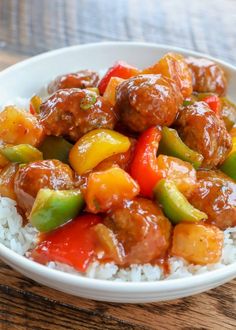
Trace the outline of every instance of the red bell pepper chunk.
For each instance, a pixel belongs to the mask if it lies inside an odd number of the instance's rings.
[[[214,111],[218,116],[220,113],[221,107],[221,103],[219,97],[216,95],[210,95],[212,96],[208,96],[202,99],[202,101],[203,101],[208,104],[208,105],[212,111]]]
[[[140,187],[140,192],[143,196],[148,197],[152,197],[153,189],[158,181],[162,178],[162,173],[158,169],[157,161],[157,157],[156,157],[160,139],[161,139],[161,129],[158,127],[151,127],[142,133],[142,134],[138,140],[135,150],[133,162],[132,162],[130,171],[131,175],[138,183]]]
[[[137,68],[130,65],[123,61],[117,61],[112,67],[108,69],[108,70],[104,76],[100,81],[98,85],[98,88],[101,95],[103,95],[109,82],[112,76],[113,77],[117,77],[125,79],[127,79],[139,73],[139,71]]]
[[[30,104],[29,109],[30,113],[33,115],[37,114],[36,113],[32,105],[33,104]]]
[[[44,264],[50,261],[54,261],[67,264],[82,272],[86,270],[94,254],[95,246],[95,237],[91,227],[101,222],[101,219],[98,215],[87,214],[78,217],[61,227],[51,232],[41,235],[41,241],[35,249],[31,253],[31,257],[35,260],[43,264]]]

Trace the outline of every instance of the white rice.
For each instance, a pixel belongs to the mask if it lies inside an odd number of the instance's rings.
[[[14,251],[21,255],[23,255],[30,249],[35,245],[37,232],[33,227],[28,224],[23,227],[23,222],[22,217],[18,214],[15,201],[11,200],[12,199],[0,197],[0,242]]]
[[[217,269],[236,262],[236,227],[234,228],[230,228],[224,231],[224,244],[222,256],[219,263],[203,266],[193,265],[181,258],[173,257],[169,259],[170,268],[170,272],[166,277],[161,267],[148,264],[140,265],[132,265],[129,267],[124,269],[117,266],[113,263],[107,263],[103,264],[98,261],[95,261],[90,264],[85,274],[80,273],[73,268],[67,265],[54,262],[49,262],[47,266],[51,268],[74,274],[91,278],[118,281],[132,281],[136,282],[145,281],[156,281],[166,279],[166,280],[187,277]],[[33,248],[36,244],[37,232],[33,227],[28,224],[23,227],[23,222],[21,216],[17,213],[16,204],[12,199],[0,197],[0,242],[14,251],[21,255],[27,255],[27,251]]]

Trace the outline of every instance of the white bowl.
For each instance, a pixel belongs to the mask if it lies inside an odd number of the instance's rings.
[[[187,55],[210,57],[191,51],[169,46],[141,43],[117,42],[113,43],[103,43],[69,47],[42,54],[8,68],[0,73],[0,106],[20,97],[25,98],[29,97],[56,76],[60,74],[86,68],[97,70],[103,70],[113,64],[116,60],[121,59],[139,67],[144,67],[153,63],[168,51],[175,51]],[[236,275],[236,263],[224,267],[213,271],[187,278],[152,282],[116,282],[86,278],[50,269],[17,254],[0,243],[0,255],[3,261],[24,275],[38,282],[58,290],[78,296],[92,299],[112,302],[133,303],[164,301],[196,294],[213,288],[233,279]],[[229,84],[228,95],[236,101],[234,92],[236,88],[236,68],[224,62],[213,59],[222,65],[228,74]]]

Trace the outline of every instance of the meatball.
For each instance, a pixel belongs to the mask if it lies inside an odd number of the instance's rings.
[[[231,179],[221,172],[212,170],[208,171],[201,170],[197,172],[197,176],[199,184],[191,196],[190,203],[208,215],[208,221],[223,230],[228,227],[232,227],[236,226],[236,183]]]
[[[226,91],[227,83],[225,74],[223,70],[219,65],[212,61],[207,59],[202,58],[188,57],[186,61],[191,71],[192,77],[193,90],[197,92],[211,92],[216,93],[219,95],[224,95]]]
[[[58,160],[42,160],[44,161],[39,161],[28,164],[20,168],[16,174],[14,184],[14,188],[18,205],[25,211],[28,216],[29,213],[33,205],[36,196],[38,192],[41,188],[46,188],[58,190],[74,189],[74,173],[69,166],[63,163]]]
[[[82,70],[75,73],[71,73],[59,76],[49,84],[48,89],[48,93],[51,94],[60,89],[76,88],[80,88],[82,89],[90,87],[96,87],[99,80],[99,77],[97,73],[93,71],[87,70]]]
[[[232,141],[231,137],[227,131],[224,123],[208,106],[205,102],[195,102],[194,104],[183,108],[180,112],[177,120],[175,124],[178,131],[181,137],[188,146],[202,154],[204,158],[202,165],[203,167],[210,168],[214,167],[222,163],[225,159],[232,146]]]
[[[46,135],[63,136],[75,142],[86,133],[97,128],[104,128],[113,129],[116,122],[116,116],[110,103],[103,98],[88,90],[75,89],[66,89],[57,91],[46,101],[41,105],[39,117],[40,123],[44,126]]]
[[[124,249],[125,255],[124,262],[123,260],[124,265],[128,265],[136,263],[146,263],[158,258],[163,257],[166,253],[170,243],[171,225],[168,219],[164,216],[162,212],[152,201],[141,198],[137,198],[131,201],[124,201],[123,206],[112,211],[110,213],[105,219],[104,224],[113,231],[117,239]]]
[[[135,132],[141,132],[153,125],[170,126],[175,119],[180,105],[182,105],[183,97],[178,86],[170,79],[160,74],[144,74],[132,78],[123,82],[117,87],[116,102],[116,108],[119,113],[122,123]]]

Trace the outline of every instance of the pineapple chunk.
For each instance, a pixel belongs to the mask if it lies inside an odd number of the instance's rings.
[[[181,223],[175,226],[173,236],[173,242],[171,252],[172,255],[184,258],[190,263],[204,265],[213,263],[217,263],[220,259],[222,251],[223,245],[223,232],[214,225],[208,225],[201,223]]]
[[[21,144],[29,144],[35,146],[39,145],[42,139],[43,135],[43,128],[38,121],[37,118],[28,112],[18,108],[14,106],[7,106],[0,114],[0,140],[7,144],[14,144],[12,145]]]

